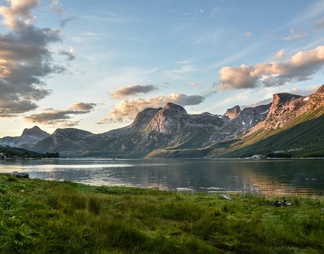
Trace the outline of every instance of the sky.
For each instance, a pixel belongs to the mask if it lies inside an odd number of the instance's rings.
[[[21,135],[24,128],[30,128],[36,125],[51,134],[58,128],[76,128],[99,133],[130,125],[137,113],[149,107],[163,107],[170,102],[183,106],[190,115],[208,112],[214,114],[224,114],[228,108],[238,105],[242,108],[270,103],[274,93],[288,92],[305,96],[314,92],[324,81],[324,1],[320,0],[179,0],[97,0],[93,1],[79,0],[0,0],[0,137]]]

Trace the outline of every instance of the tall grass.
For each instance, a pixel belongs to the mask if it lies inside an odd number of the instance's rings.
[[[269,205],[276,197],[244,195],[236,195],[229,201],[217,195],[175,193],[155,190],[115,187],[96,187],[66,182],[55,182],[27,179],[18,179],[2,174],[0,181],[0,253],[321,253],[324,249],[324,203],[322,197],[287,197],[294,205],[287,207],[276,207]]]

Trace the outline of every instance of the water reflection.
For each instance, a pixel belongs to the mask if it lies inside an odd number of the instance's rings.
[[[285,160],[261,161],[239,160],[186,160],[166,159],[144,160],[122,160],[100,159],[55,159],[51,160],[29,161],[17,161],[13,163],[0,163],[0,172],[9,173],[15,171],[29,173],[31,178],[35,178],[59,180],[67,180],[95,185],[119,185],[145,187],[157,187],[161,189],[176,190],[191,190],[207,192],[253,192],[271,194],[311,194],[322,195],[324,191],[324,181],[323,160]]]

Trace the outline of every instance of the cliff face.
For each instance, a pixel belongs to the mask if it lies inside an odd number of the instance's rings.
[[[184,124],[184,120],[188,117],[186,110],[182,107],[178,105],[172,103],[168,103],[163,109],[159,110],[150,122],[148,126],[147,125],[147,130],[152,131],[156,131],[160,133],[169,134],[175,134],[180,132]]]
[[[273,97],[273,102],[268,115],[264,124],[266,129],[275,129],[283,127],[297,117],[301,115],[305,114],[310,111],[315,111],[320,108],[324,106],[324,84],[314,94],[307,96],[302,96],[284,93],[274,94]]]
[[[234,119],[241,113],[241,109],[237,104],[235,107],[228,109],[227,110],[224,116],[227,116],[229,120],[229,121]]]
[[[233,123],[240,124],[249,128],[262,121],[265,120],[269,112],[271,106],[271,102],[270,104],[258,106],[256,107],[248,107],[239,112],[236,117],[230,120],[230,123]]]
[[[149,124],[152,119],[162,108],[146,108],[148,109],[144,109],[143,111],[138,113],[135,119],[131,125],[130,124],[131,129],[133,127],[144,128]]]

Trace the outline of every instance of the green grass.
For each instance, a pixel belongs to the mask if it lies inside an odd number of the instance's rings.
[[[98,187],[66,182],[47,181],[34,179],[18,179],[8,175],[0,175],[0,253],[324,253],[324,201],[322,197],[285,197],[293,202],[293,206],[277,207],[269,205],[276,197],[244,195],[232,195],[233,200],[227,200],[218,195],[211,195],[200,193],[179,193],[147,189],[116,187]]]

